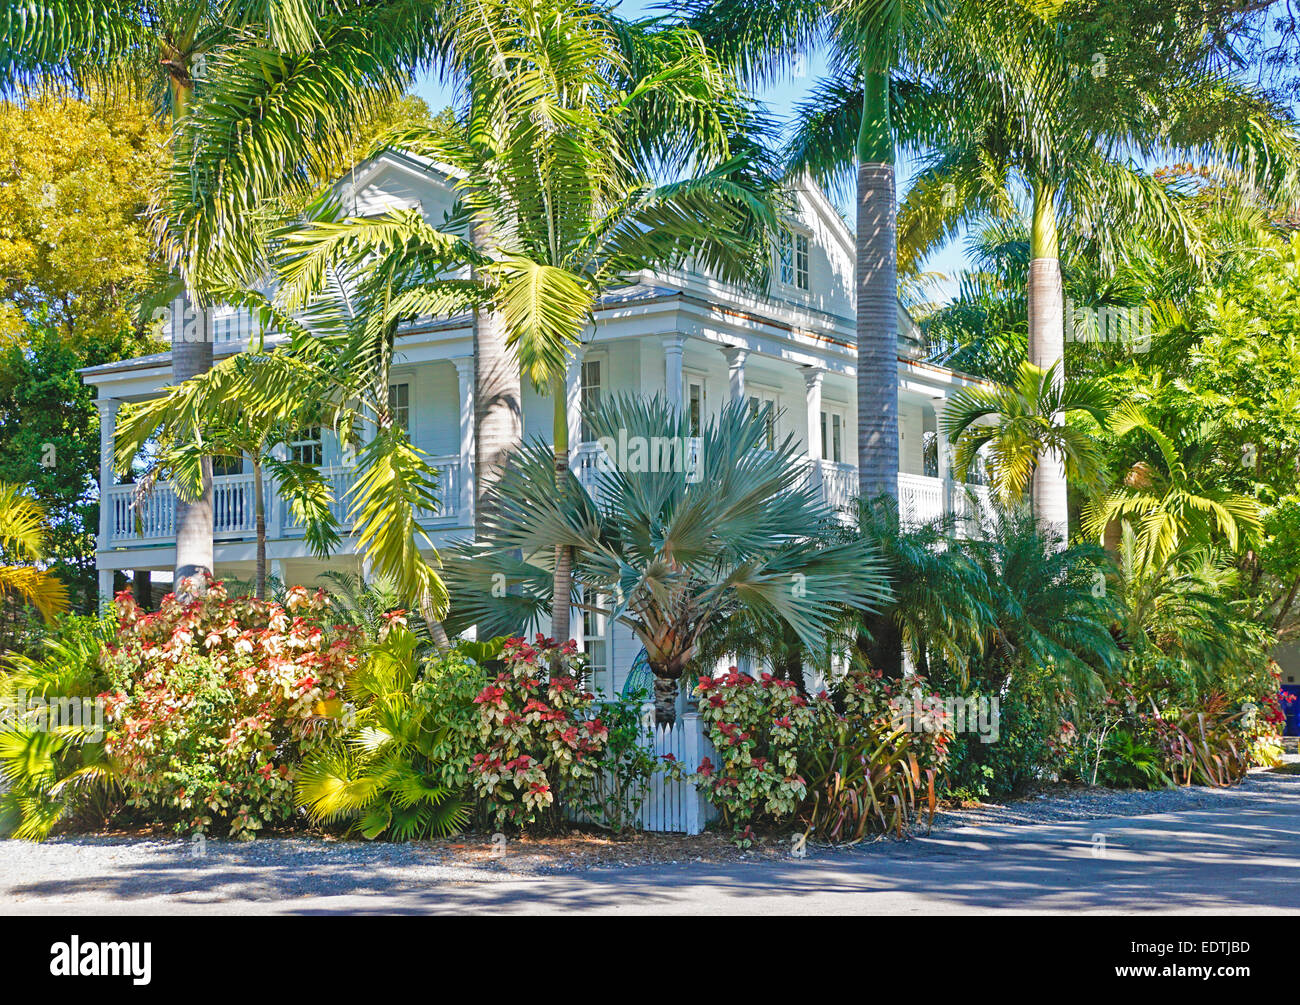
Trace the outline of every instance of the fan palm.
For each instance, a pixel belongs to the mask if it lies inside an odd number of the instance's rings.
[[[954,476],[964,481],[986,451],[992,464],[995,488],[1003,504],[1013,505],[1024,496],[1032,481],[1035,492],[1041,488],[1033,476],[1046,457],[1062,457],[1068,476],[1088,485],[1098,481],[1103,463],[1102,447],[1090,434],[1068,423],[1071,415],[1082,414],[1105,426],[1111,404],[1110,395],[1099,382],[1088,380],[1060,381],[1061,361],[1044,370],[1028,362],[1021,363],[1015,384],[965,387],[949,400],[942,422],[945,437],[955,444],[953,459]]]
[[[0,482],[0,597],[7,601],[13,599],[30,604],[47,620],[69,607],[67,587],[55,576],[36,565],[44,558],[45,515],[41,505],[20,487]]]
[[[770,624],[787,624],[809,652],[824,653],[827,631],[845,607],[863,612],[888,600],[889,594],[878,553],[864,539],[839,540],[833,516],[804,481],[793,436],[765,451],[767,418],[734,401],[702,430],[695,456],[685,457],[691,442],[690,420],[660,396],[653,399],[619,395],[583,415],[603,444],[641,444],[643,464],[635,450],[597,465],[594,485],[583,487],[570,471],[557,491],[551,476],[550,451],[540,442],[526,448],[498,488],[495,524],[489,540],[447,556],[446,567],[460,617],[473,621],[487,634],[518,632],[547,608],[553,583],[549,568],[557,544],[573,550],[576,578],[583,588],[583,608],[628,626],[644,646],[655,678],[655,702],[659,721],[673,721],[678,681],[699,653],[702,633],[741,607]]]
[[[1214,486],[1210,466],[1213,456],[1210,430],[1197,429],[1180,443],[1152,420],[1141,406],[1130,402],[1119,407],[1110,428],[1118,436],[1138,431],[1156,448],[1158,463],[1136,462],[1125,474],[1120,484],[1090,507],[1085,519],[1088,533],[1101,537],[1113,520],[1133,524],[1137,533],[1136,545],[1142,566],[1159,570],[1177,550],[1194,545],[1206,547],[1221,541],[1234,553],[1243,540],[1259,532],[1261,521],[1257,500]]]
[[[58,721],[32,721],[21,715],[0,723],[0,777],[5,782],[0,797],[0,833],[28,840],[43,840],[58,823],[76,817],[83,823],[101,825],[110,817],[120,791],[115,766],[105,754],[104,722],[86,707],[109,686],[99,661],[103,650],[114,642],[114,624],[106,619],[69,617],[61,622],[57,631],[45,638],[40,652],[33,656],[8,655],[9,668],[0,674],[0,702],[7,706],[35,698],[50,712],[35,706],[31,709],[38,717],[59,710]]]
[[[416,653],[417,640],[410,631],[396,630],[371,649],[361,670],[350,680],[348,698],[355,708],[355,724],[343,742],[324,746],[308,756],[295,778],[295,798],[314,822],[328,824],[345,822],[368,839],[386,837],[400,842],[449,835],[462,829],[470,819],[471,806],[458,794],[466,779],[446,777],[454,773],[442,755],[455,724],[439,714],[444,711],[420,692],[417,680],[421,668]],[[458,673],[481,684],[483,677],[471,663],[454,657],[438,669],[441,674]]]
[[[856,167],[856,248],[855,267],[859,494],[868,499],[884,493],[897,499],[899,460],[897,384],[897,336],[898,312],[894,129],[892,119],[891,74],[927,33],[942,33],[956,0],[699,0],[687,6],[686,19],[702,32],[711,47],[753,79],[767,79],[781,72],[820,44],[828,45],[836,86],[842,85],[852,109],[832,125],[819,118],[820,139],[844,168]],[[805,139],[816,109],[800,110]],[[790,161],[794,171],[812,166],[810,161],[796,154]]]
[[[145,88],[172,123],[173,213],[159,221],[161,236],[186,285],[190,304],[173,323],[172,370],[176,385],[212,367],[213,338],[202,302],[213,253],[242,232],[227,227],[230,211],[262,215],[264,197],[281,187],[267,176],[284,172],[306,189],[346,154],[350,133],[345,129],[400,92],[437,36],[437,6],[408,0],[337,0],[328,4],[298,0],[256,0],[214,4],[200,0],[41,0],[7,7],[2,15],[5,44],[0,50],[0,89],[52,82],[83,89],[103,86]],[[211,461],[204,459],[202,489],[196,496],[176,494],[176,589],[211,572],[213,531]],[[255,158],[232,158],[229,144],[206,148],[214,119],[224,124],[237,123],[243,150],[256,150]],[[217,206],[194,181],[204,171],[219,173],[226,179],[225,204]],[[287,162],[281,142],[287,129],[311,148],[310,158]],[[273,102],[243,104],[250,75],[275,98]],[[207,122],[202,141],[195,141],[194,120]]]

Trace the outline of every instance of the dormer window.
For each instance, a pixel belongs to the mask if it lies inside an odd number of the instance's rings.
[[[810,269],[809,236],[789,228],[783,228],[778,235],[778,253],[779,279],[782,284],[806,292],[810,290]]]

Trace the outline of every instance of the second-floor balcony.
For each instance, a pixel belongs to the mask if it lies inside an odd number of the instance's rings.
[[[100,544],[106,548],[170,543],[174,538],[175,493],[164,484],[142,494],[134,484],[118,484],[108,489],[107,539]],[[941,478],[899,473],[899,513],[906,524],[917,524],[952,513],[960,517],[972,516],[968,493],[987,505],[987,488],[947,483]],[[214,534],[219,541],[251,540],[256,532],[254,476],[248,472],[213,477]],[[467,528],[472,524],[472,472],[465,472],[457,455],[431,457],[430,461],[439,473],[439,506],[420,515],[420,524],[429,530]],[[852,465],[825,461],[803,462],[826,504],[837,511],[851,511],[857,496],[857,468]],[[288,503],[279,496],[274,480],[265,479],[265,518],[268,539],[290,539],[303,536],[303,527],[294,518]],[[331,489],[333,515],[345,532],[348,525],[349,490],[356,475],[353,469],[334,466],[323,471]],[[574,451],[573,466],[576,475],[588,490],[595,492],[597,444],[584,442]]]
[[[170,543],[175,537],[174,519],[176,496],[171,486],[161,485],[141,494],[133,484],[112,485],[107,494],[108,505],[107,538],[100,547]],[[222,541],[252,539],[256,531],[256,501],[253,473],[214,476],[213,481],[213,509],[214,537]],[[420,523],[428,529],[467,526],[473,518],[463,512],[463,473],[458,455],[429,458],[439,473],[439,505],[432,511],[420,513]],[[280,497],[275,482],[268,477],[264,483],[265,517],[268,539],[289,539],[303,536],[303,525],[295,519],[287,501]],[[333,466],[322,471],[331,489],[330,511],[346,535],[348,526],[349,490],[355,478],[354,469]]]

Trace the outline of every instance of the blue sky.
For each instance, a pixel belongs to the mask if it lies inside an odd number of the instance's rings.
[[[792,66],[785,76],[759,91],[758,96],[768,107],[773,116],[785,126],[792,118],[796,107],[826,71],[825,58],[815,53],[804,68]],[[931,254],[926,261],[924,270],[942,274],[950,278],[934,295],[950,295],[954,292],[958,276],[966,267],[963,238],[958,237]],[[435,111],[453,103],[451,91],[431,76],[418,81],[414,91]],[[657,3],[644,0],[622,0],[618,9],[627,17],[653,11]],[[899,191],[904,191],[911,172],[907,163],[899,163]],[[841,206],[842,211],[852,207]]]

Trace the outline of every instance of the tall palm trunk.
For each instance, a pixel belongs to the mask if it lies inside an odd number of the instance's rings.
[[[555,549],[551,620],[551,634],[559,642],[568,641],[571,632],[572,548],[558,544]],[[557,493],[561,491],[567,480],[569,469],[569,439],[567,397],[567,385],[563,374],[552,378],[550,390],[554,401],[553,427],[554,478]]]
[[[176,494],[175,513],[176,553],[174,575],[174,588],[179,599],[184,603],[203,590],[204,577],[213,575],[214,531],[212,462],[209,456],[202,459],[202,490],[194,499],[186,501]],[[177,385],[210,369],[213,361],[213,347],[209,335],[209,315],[203,308],[195,306],[192,323],[188,322],[185,310],[173,327],[172,354],[172,383]]]
[[[475,538],[487,537],[486,522],[491,517],[484,499],[486,490],[499,481],[511,455],[522,443],[522,399],[519,367],[506,343],[506,327],[502,313],[493,311],[478,311],[474,314],[475,504]],[[489,249],[488,235],[482,225],[475,225],[471,236],[476,248],[483,253]]]
[[[213,488],[211,459],[205,456],[202,460],[202,491],[194,500],[184,501],[177,495],[175,507],[175,527],[176,549],[174,576],[174,589],[179,600],[186,602],[203,589],[204,578],[213,574]],[[174,320],[172,331],[172,384],[177,385],[212,368],[213,348],[208,311],[187,295],[183,299],[179,319]],[[171,81],[173,127],[186,116],[192,91],[187,72],[184,79],[173,77]]]
[[[1064,349],[1064,308],[1057,225],[1052,187],[1044,179],[1034,179],[1032,186],[1033,205],[1028,294],[1029,361],[1045,370],[1062,360]],[[1032,485],[1034,513],[1041,528],[1053,530],[1064,542],[1068,533],[1068,498],[1064,459],[1057,451],[1049,450],[1040,455],[1034,470]],[[1062,364],[1057,371],[1057,381],[1064,381],[1064,368]]]
[[[266,595],[267,560],[266,551],[266,524],[263,469],[259,454],[255,453],[252,459],[255,520],[255,538],[256,542],[255,563],[255,596],[260,600],[264,600]]]
[[[893,144],[888,108],[889,86],[888,73],[867,71],[864,89],[864,107],[857,148],[857,218],[855,286],[856,298],[858,462],[859,495],[865,501],[884,494],[897,499],[899,466],[896,247],[896,213]]]

